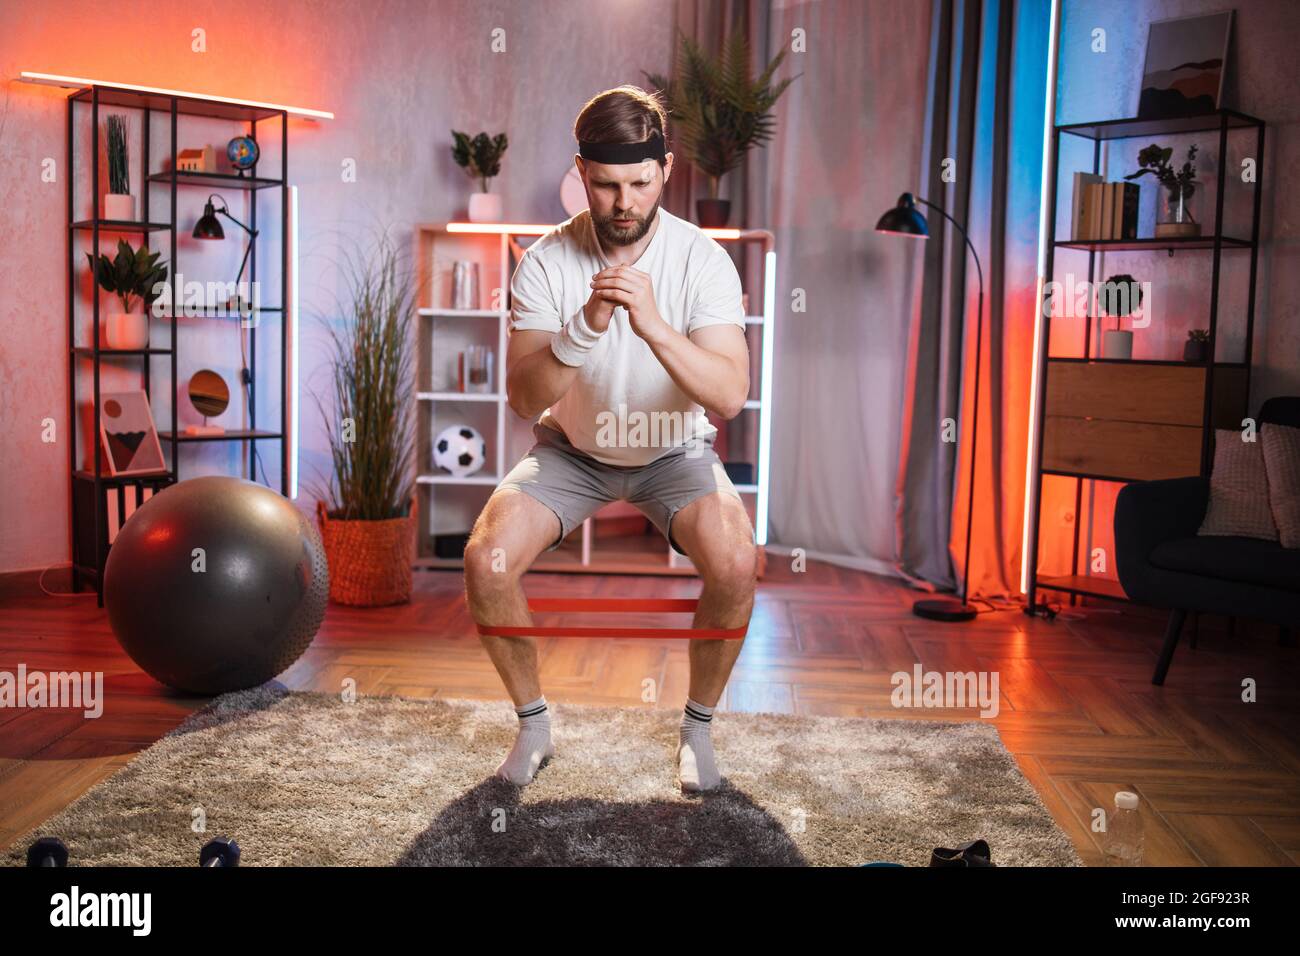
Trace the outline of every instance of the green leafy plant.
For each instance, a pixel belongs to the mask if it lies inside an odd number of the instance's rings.
[[[1188,331],[1188,340],[1196,342],[1205,343],[1209,342],[1209,329],[1193,329]]]
[[[1171,199],[1187,201],[1194,195],[1197,182],[1195,161],[1198,149],[1195,143],[1188,148],[1186,160],[1180,169],[1175,169],[1171,162],[1173,149],[1153,144],[1139,151],[1138,158],[1139,169],[1125,176],[1125,180],[1132,180],[1148,174],[1155,176],[1159,183],[1169,191]],[[1189,221],[1195,222],[1188,212]]]
[[[158,263],[159,252],[151,252],[144,246],[135,251],[124,239],[119,239],[116,257],[110,261],[106,255],[101,254],[97,265],[92,253],[86,253],[92,273],[101,288],[118,296],[122,304],[123,311],[129,313],[135,297],[142,297],[147,309],[159,295],[154,286],[167,280],[168,270],[166,262]]]
[[[789,51],[783,49],[756,79],[751,79],[749,70],[750,50],[742,32],[733,32],[725,43],[720,58],[712,57],[687,35],[681,33],[679,66],[673,79],[643,71],[647,80],[659,90],[675,127],[678,142],[688,161],[708,177],[710,199],[718,196],[720,178],[741,163],[748,149],[769,141],[776,126],[770,110],[789,85],[802,74],[771,84],[772,77]]]
[[[130,193],[126,117],[119,114],[110,114],[106,120],[106,152],[108,164],[109,192],[113,194],[125,195]]]
[[[1116,330],[1120,330],[1122,317],[1130,316],[1140,305],[1142,300],[1142,287],[1131,274],[1117,274],[1105,280],[1098,289],[1098,304],[1103,314],[1116,318]]]
[[[414,290],[409,268],[405,266],[387,232],[383,233],[368,254],[350,253],[344,268],[351,298],[340,328],[327,324],[332,346],[329,364],[335,408],[328,415],[318,395],[314,396],[326,428],[333,467],[325,487],[317,486],[317,497],[325,503],[330,517],[346,520],[384,520],[408,515],[412,491],[413,427],[411,321]]]
[[[451,148],[455,160],[471,178],[479,180],[482,192],[487,192],[490,180],[500,173],[501,159],[508,146],[508,138],[504,132],[491,139],[486,132],[480,132],[471,139],[468,134],[452,130],[455,143]]]

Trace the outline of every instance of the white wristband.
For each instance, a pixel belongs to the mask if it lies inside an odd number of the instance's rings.
[[[605,333],[593,330],[585,320],[585,309],[580,309],[571,319],[563,325],[561,331],[553,337],[551,344],[552,352],[559,361],[569,366],[578,367],[584,365],[590,352]]]

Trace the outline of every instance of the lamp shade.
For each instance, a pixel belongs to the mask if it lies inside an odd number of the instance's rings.
[[[193,239],[218,240],[224,239],[224,231],[218,219],[212,201],[207,201],[203,214],[197,221],[192,233]]]
[[[895,206],[884,213],[878,221],[875,228],[877,232],[923,238],[928,238],[928,226],[926,218],[917,210],[912,194],[903,192]]]

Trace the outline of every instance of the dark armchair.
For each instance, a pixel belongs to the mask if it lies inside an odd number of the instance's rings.
[[[1130,598],[1139,603],[1171,610],[1165,641],[1151,682],[1162,685],[1188,613],[1211,613],[1262,620],[1277,624],[1284,630],[1300,626],[1300,549],[1284,549],[1277,543],[1252,538],[1196,535],[1208,508],[1209,480],[1201,476],[1126,484],[1119,493],[1114,516],[1117,577]],[[1259,424],[1274,423],[1300,428],[1300,397],[1280,397],[1265,401],[1258,418]]]

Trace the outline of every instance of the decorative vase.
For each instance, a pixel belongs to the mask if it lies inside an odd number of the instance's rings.
[[[1206,361],[1208,353],[1208,342],[1204,341],[1188,339],[1184,345],[1184,361],[1192,363],[1202,363]]]
[[[103,196],[104,204],[103,218],[112,221],[136,221],[136,216],[134,196],[130,194],[122,194],[108,193]]]
[[[119,313],[107,314],[102,323],[103,338],[108,349],[143,349],[149,346],[149,324],[147,315],[138,313]]]
[[[407,516],[381,520],[346,520],[329,516],[323,501],[317,501],[318,518],[329,570],[329,598],[337,604],[370,607],[409,602],[411,592],[418,502],[413,496]]]
[[[1133,332],[1126,330],[1105,330],[1102,336],[1102,358],[1132,360],[1133,338]]]
[[[731,200],[703,198],[696,200],[697,218],[701,227],[706,228],[722,228],[727,226],[730,214]]]
[[[1161,189],[1155,234],[1157,238],[1178,238],[1195,237],[1201,235],[1201,227],[1196,217],[1195,205],[1192,201],[1195,194],[1194,186],[1187,189],[1173,189],[1165,188]]]
[[[471,222],[495,223],[502,221],[502,200],[499,194],[489,192],[471,193],[468,209],[468,217]]]

